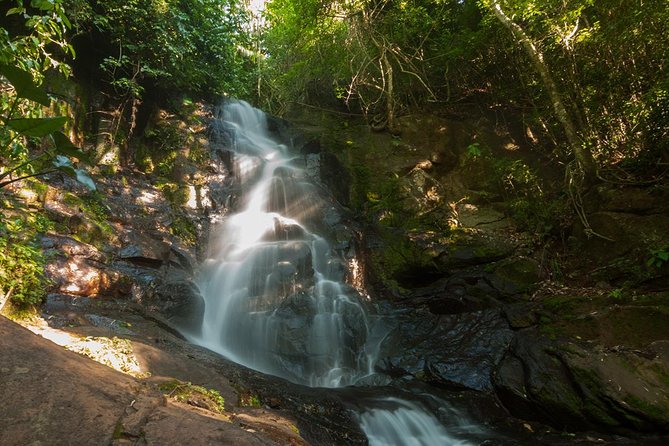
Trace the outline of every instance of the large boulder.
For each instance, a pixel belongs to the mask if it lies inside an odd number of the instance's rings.
[[[613,349],[590,343],[563,342],[557,343],[544,336],[534,327],[517,333],[510,347],[494,373],[494,386],[499,398],[512,414],[526,419],[542,421],[562,429],[584,429],[593,428],[618,430],[665,431],[669,430],[669,392],[666,387],[669,370],[669,349],[666,341],[657,341],[644,351],[621,348]]]
[[[133,282],[132,278],[106,262],[106,256],[93,246],[68,237],[49,234],[42,237],[42,248],[49,259],[45,267],[45,273],[49,283],[49,291],[77,296],[94,297],[110,297],[115,298],[127,296],[131,290]]]

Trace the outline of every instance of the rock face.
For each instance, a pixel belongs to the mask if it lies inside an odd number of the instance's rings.
[[[669,288],[669,245],[669,190],[664,182],[648,187],[628,187],[600,184],[582,197],[589,227],[577,218],[571,229],[562,227],[565,246],[540,245],[535,234],[519,233],[509,216],[518,214],[512,203],[528,204],[532,199],[501,184],[500,168],[531,165],[530,158],[513,132],[488,132],[492,127],[409,117],[401,121],[402,139],[333,127],[332,134],[319,138],[318,151],[335,153],[351,173],[350,203],[374,223],[365,229],[360,248],[366,283],[393,329],[384,344],[382,369],[397,383],[421,381],[445,388],[467,388],[494,392],[510,412],[525,419],[540,420],[557,428],[660,432],[667,432],[669,382],[664,347],[669,333],[661,328],[666,317],[666,292]],[[553,231],[559,224],[543,222],[538,231]],[[647,293],[665,293],[649,304]],[[496,152],[492,158],[481,153],[481,148]],[[325,118],[318,129],[328,126]]]
[[[365,437],[356,427],[344,402],[346,397],[293,385],[277,378],[265,376],[228,362],[206,350],[195,348],[163,331],[148,320],[117,312],[118,308],[95,305],[87,308],[70,306],[61,310],[68,314],[84,310],[104,312],[111,321],[123,318],[126,326],[132,321],[132,334],[112,333],[125,339],[138,359],[146,378],[138,379],[118,372],[73,352],[68,351],[0,316],[0,336],[13,341],[0,343],[0,357],[4,358],[0,370],[0,398],[11,403],[0,407],[0,444],[10,446],[32,444],[102,444],[116,446],[135,444],[184,445],[236,444],[243,445],[318,445],[366,444]],[[176,383],[189,387],[192,383],[218,390],[225,399],[225,411],[215,411],[192,396],[181,402],[165,391],[165,383]],[[68,328],[75,334],[79,332],[101,336],[112,336],[108,328],[82,327]]]
[[[669,359],[664,341],[655,345],[652,351],[613,350],[590,345],[581,345],[571,342],[559,344],[548,340],[533,328],[518,333],[494,374],[494,384],[501,401],[515,415],[528,419],[538,419],[568,429],[608,428],[621,430],[630,429],[644,431],[666,431],[669,426],[669,392],[665,386],[669,370]]]
[[[387,373],[397,376],[402,380],[412,377],[439,386],[489,391],[492,390],[492,372],[503,355],[513,336],[505,320],[501,318],[498,310],[485,310],[438,316],[424,310],[407,310],[391,317],[399,319],[397,327],[391,330],[391,335],[386,344],[393,347],[386,351],[385,368]]]
[[[132,285],[132,279],[114,267],[108,265],[107,257],[93,246],[68,237],[52,234],[47,234],[42,239],[42,247],[47,257],[51,259],[46,268],[46,273],[50,283],[52,292],[77,296],[92,297],[104,296],[113,298],[126,296],[130,293]]]

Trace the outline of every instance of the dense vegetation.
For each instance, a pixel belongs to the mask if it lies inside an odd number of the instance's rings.
[[[38,178],[58,171],[71,175],[91,189],[96,189],[83,164],[100,161],[100,149],[111,147],[119,151],[116,163],[131,164],[141,161],[133,145],[140,145],[145,128],[160,107],[175,111],[196,100],[211,100],[223,94],[244,95],[248,90],[250,77],[246,23],[246,9],[237,1],[194,0],[114,1],[60,0],[15,1],[0,4],[0,14],[3,18],[0,35],[0,190],[9,187],[11,191],[0,196],[0,248],[0,304],[10,297],[18,305],[37,304],[42,298],[44,286],[41,274],[44,262],[37,244],[40,233],[54,226],[40,210],[30,206],[15,187],[22,180],[31,179],[30,188],[40,191],[45,188]],[[161,159],[174,160],[174,153],[160,154]],[[149,139],[162,131],[158,128],[148,135]],[[71,141],[85,144],[83,152]]]
[[[278,113],[294,102],[341,105],[370,116],[383,115],[391,131],[396,116],[415,108],[451,108],[473,103],[520,115],[528,130],[528,138],[565,163],[574,157],[592,177],[596,167],[616,166],[650,169],[653,175],[667,163],[669,127],[669,47],[665,44],[669,29],[669,5],[666,1],[580,0],[567,2],[560,0],[455,0],[359,1],[273,0],[267,7],[267,26],[262,42],[269,57],[264,60],[258,101]]]
[[[24,177],[37,177],[60,170],[93,187],[83,164],[99,162],[105,148],[116,148],[118,153],[112,162],[167,176],[176,162],[178,145],[191,144],[169,127],[155,122],[160,108],[178,114],[198,100],[210,100],[221,95],[244,97],[280,116],[301,103],[362,115],[374,126],[395,133],[398,117],[412,112],[439,113],[492,109],[522,124],[526,141],[535,151],[553,160],[553,168],[567,171],[573,183],[586,185],[598,179],[651,182],[661,177],[669,161],[669,4],[664,0],[401,0],[270,0],[261,16],[253,17],[242,0],[110,0],[20,0],[2,3],[0,35],[0,189]],[[39,255],[31,241],[46,226],[21,210],[10,195],[3,198],[0,234],[3,244],[14,246],[18,232],[7,229],[19,224],[26,251],[0,256],[0,276],[16,276],[21,255],[38,271]],[[471,146],[471,156],[486,156],[485,147]],[[552,220],[551,205],[535,205]],[[527,208],[533,198],[526,193],[521,203]],[[179,186],[164,180],[165,188],[177,190]],[[75,92],[67,79],[76,80]],[[25,302],[39,300],[31,294]],[[21,286],[12,286],[15,297]]]

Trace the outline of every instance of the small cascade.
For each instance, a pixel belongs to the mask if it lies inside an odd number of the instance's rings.
[[[419,404],[411,401],[390,397],[385,397],[369,402],[368,407],[358,413],[357,418],[363,432],[367,435],[370,446],[386,446],[391,445],[414,446],[472,446],[476,444],[457,438],[444,427],[437,418]],[[480,430],[475,426],[471,426],[452,409],[448,417],[457,422],[458,430],[467,431],[457,433],[470,435],[473,431],[479,434]]]

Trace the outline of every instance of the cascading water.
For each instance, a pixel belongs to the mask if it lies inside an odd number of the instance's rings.
[[[269,135],[265,114],[243,102],[228,102],[224,108],[224,126],[234,153],[236,176],[241,188],[237,212],[223,221],[218,242],[214,245],[200,284],[205,303],[204,315],[199,333],[188,336],[192,341],[250,368],[313,387],[339,387],[351,385],[371,376],[385,330],[367,310],[367,304],[358,292],[344,282],[345,270],[344,263],[325,238],[313,232],[323,218],[326,206],[298,161],[289,154],[286,147],[276,143]],[[414,403],[394,398],[386,398],[378,405],[361,410],[356,416],[372,445],[466,445],[450,436],[434,416]]]
[[[432,416],[422,407],[414,402],[392,397],[385,397],[372,402],[369,407],[356,414],[361,428],[368,438],[370,446],[404,445],[409,446],[437,445],[450,446],[469,446],[473,444],[467,441],[456,438],[442,425],[436,417]],[[465,420],[458,420],[461,427],[465,426],[470,435],[472,430],[480,430],[467,424]],[[453,412],[450,416],[456,418],[460,416]]]
[[[360,295],[341,281],[341,263],[326,240],[309,229],[322,214],[324,205],[314,185],[308,182],[304,169],[298,167],[285,147],[269,138],[265,114],[243,102],[229,102],[224,109],[226,123],[231,131],[239,179],[243,188],[240,210],[225,221],[220,231],[221,237],[207,266],[208,271],[201,285],[205,302],[205,311],[200,334],[193,341],[248,367],[310,386],[333,387],[349,385],[370,374],[375,360],[374,347],[368,342],[371,333],[370,318]]]

